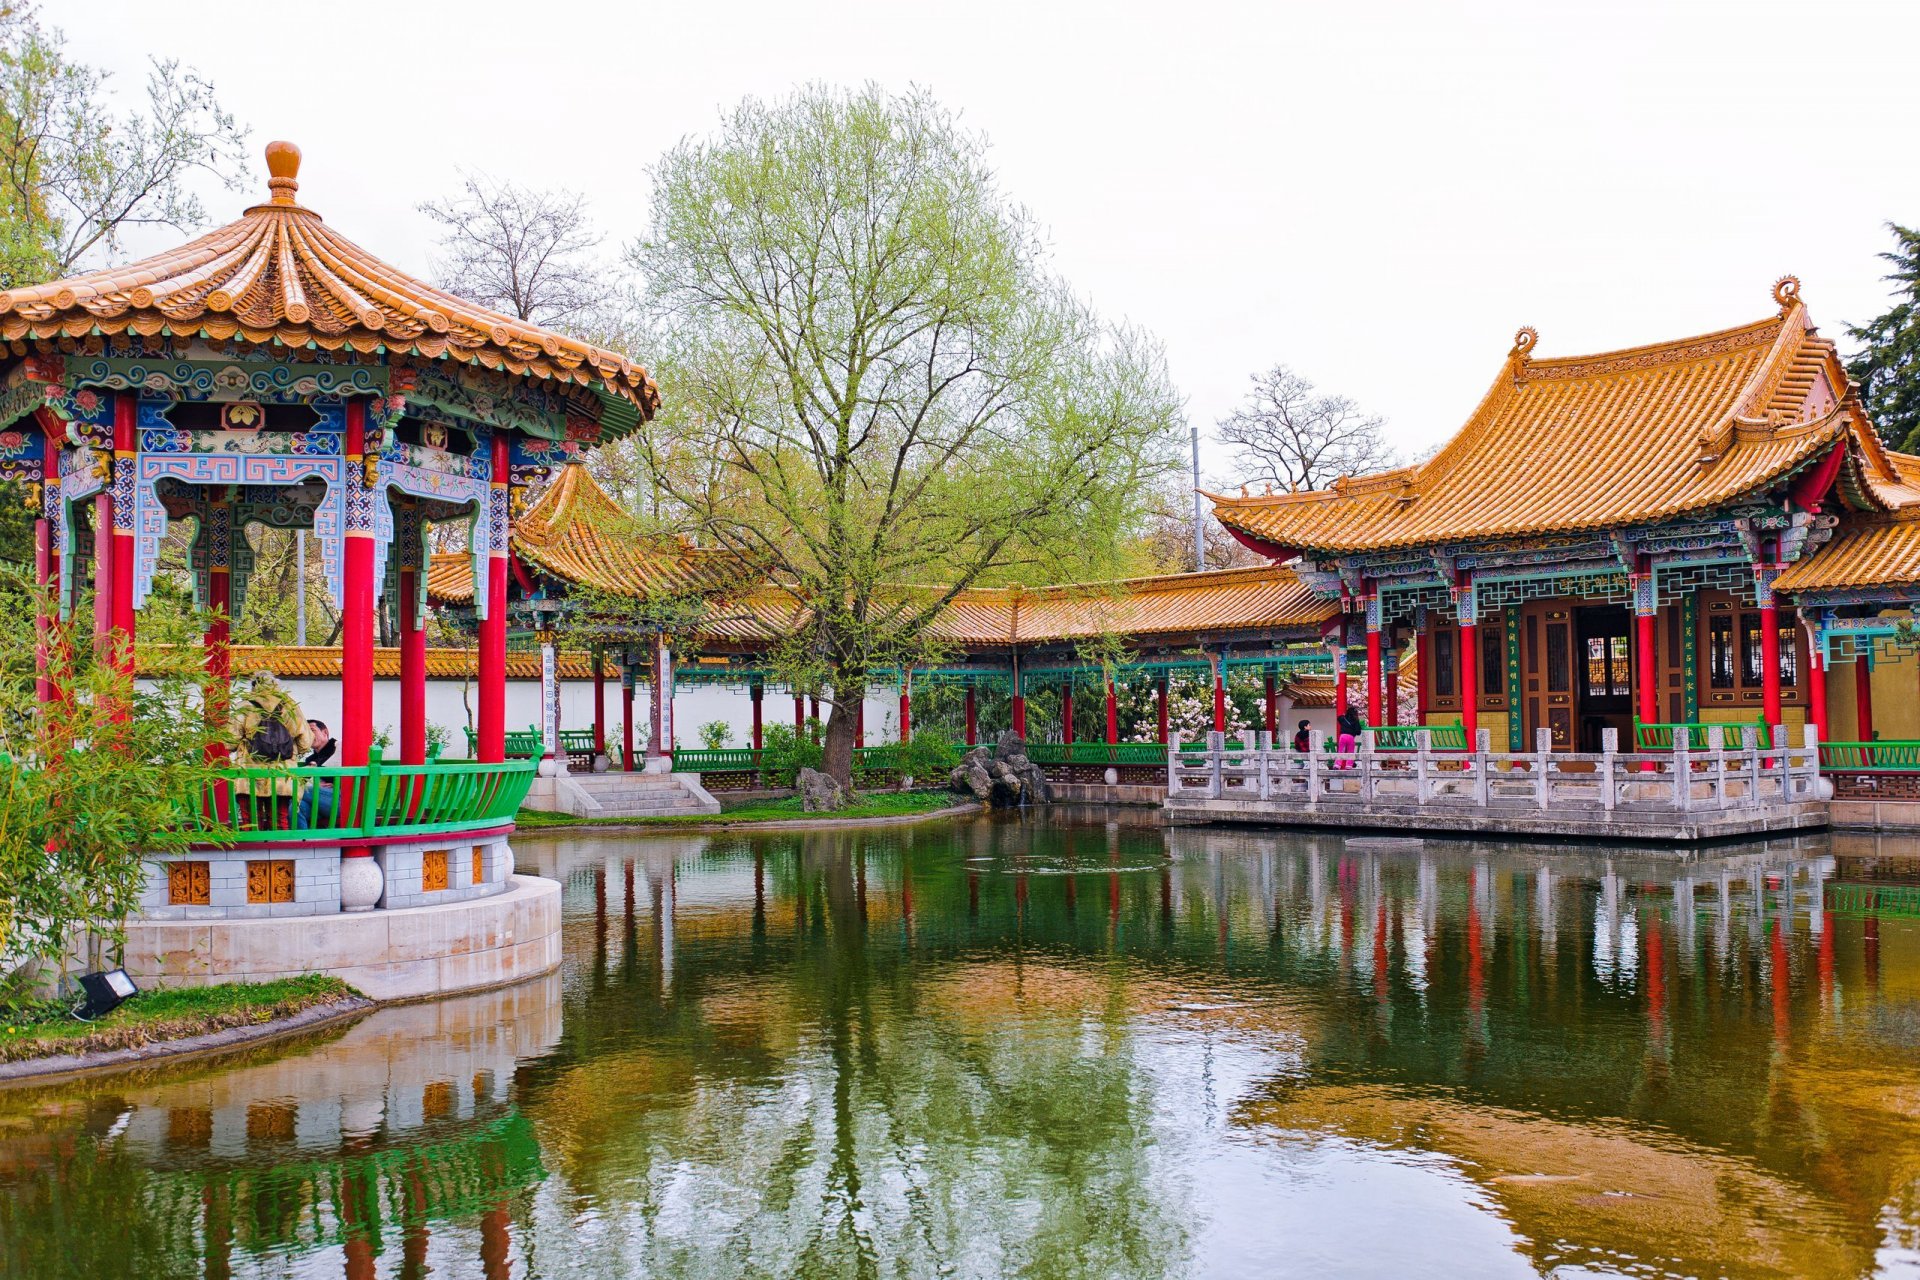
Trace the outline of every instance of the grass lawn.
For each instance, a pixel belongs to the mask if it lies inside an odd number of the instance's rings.
[[[40,1001],[0,1011],[0,1062],[131,1047],[239,1026],[266,1023],[313,1006],[359,993],[341,980],[316,974],[257,984],[242,983],[141,992],[94,1022],[80,1022],[69,1014],[80,1000]]]
[[[941,789],[863,793],[846,807],[832,812],[806,813],[798,796],[755,804],[717,814],[694,814],[645,817],[612,817],[586,818],[543,810],[520,809],[515,822],[523,830],[584,825],[684,826],[688,825],[743,824],[903,816],[932,812],[961,803],[963,799]]]

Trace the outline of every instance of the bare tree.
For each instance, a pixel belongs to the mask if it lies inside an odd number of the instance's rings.
[[[189,184],[206,174],[233,190],[239,185],[246,130],[218,104],[212,84],[174,60],[152,59],[143,106],[116,112],[106,91],[107,73],[68,59],[61,29],[41,27],[34,5],[0,5],[0,286],[68,275],[92,255],[118,251],[124,231],[146,225],[188,230],[205,221],[205,210]]]
[[[1340,476],[1365,474],[1396,465],[1395,454],[1383,436],[1384,419],[1364,412],[1350,397],[1317,393],[1313,383],[1279,363],[1252,378],[1253,388],[1244,404],[1218,424],[1219,439],[1235,449],[1235,464],[1242,483],[1265,481],[1289,490],[1324,487]]]
[[[594,253],[604,238],[593,228],[583,195],[563,190],[538,191],[479,175],[463,174],[462,195],[452,199],[422,203],[419,208],[441,227],[434,267],[437,283],[462,297],[528,322],[575,332],[595,327],[595,312],[608,292],[607,272]]]

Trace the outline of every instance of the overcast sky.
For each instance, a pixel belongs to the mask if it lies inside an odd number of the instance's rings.
[[[1243,396],[1249,373],[1278,361],[1386,416],[1396,445],[1415,451],[1455,431],[1495,375],[1519,325],[1538,327],[1541,355],[1573,354],[1681,336],[1765,317],[1777,275],[1798,273],[1814,318],[1832,337],[1884,310],[1884,222],[1920,223],[1920,168],[1912,152],[1920,117],[1920,3],[1411,4],[1007,3],[600,3],[199,3],[195,0],[50,0],[44,12],[67,29],[73,56],[113,70],[120,91],[137,89],[148,53],[179,57],[208,75],[260,144],[285,137],[304,149],[301,198],[351,238],[400,266],[424,274],[433,235],[416,204],[454,190],[459,168],[586,193],[612,243],[639,231],[653,158],[682,136],[710,131],[722,106],[812,80],[925,85],[991,138],[1003,184],[1050,228],[1060,271],[1105,310],[1159,333],[1194,422],[1207,429]],[[217,192],[209,210],[225,221],[248,200]]]

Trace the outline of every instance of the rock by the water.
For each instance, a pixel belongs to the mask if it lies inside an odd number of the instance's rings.
[[[950,789],[997,807],[1018,807],[1023,804],[1047,803],[1051,796],[1043,771],[1024,753],[1025,742],[1008,730],[1001,734],[993,748],[982,746],[970,749],[950,775]]]
[[[846,791],[831,775],[809,768],[801,768],[796,775],[796,785],[803,801],[803,810],[807,812],[833,811],[843,808],[847,801]]]

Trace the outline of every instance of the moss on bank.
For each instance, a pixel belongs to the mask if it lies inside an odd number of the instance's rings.
[[[648,826],[729,825],[774,822],[841,821],[851,819],[910,816],[937,811],[961,803],[963,799],[943,790],[861,793],[847,806],[836,811],[806,813],[799,797],[756,803],[717,814],[683,814],[642,817],[582,817],[543,810],[521,809],[515,822],[520,829],[529,831],[572,826]]]
[[[92,1023],[79,1021],[70,1014],[79,999],[37,1002],[0,1010],[0,1062],[137,1047],[240,1026],[265,1024],[316,1006],[360,994],[341,980],[314,974],[262,983],[239,983],[141,992]]]

